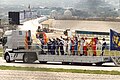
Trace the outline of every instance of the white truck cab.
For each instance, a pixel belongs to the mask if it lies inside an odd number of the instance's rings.
[[[4,52],[3,51],[3,56],[6,61],[6,62],[10,62],[15,60],[15,52],[14,54],[13,50],[24,49],[25,45],[24,43],[25,37],[25,35],[26,31],[13,30],[9,30],[5,32],[2,39],[3,50]]]
[[[24,47],[24,43],[26,31],[12,30],[8,31],[7,30],[3,36],[3,44],[4,48],[10,49],[14,49],[23,48]]]

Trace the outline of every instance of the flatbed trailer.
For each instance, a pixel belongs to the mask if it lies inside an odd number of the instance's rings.
[[[44,52],[40,50],[12,50],[14,51],[10,51],[6,52],[10,55],[11,55],[10,60],[9,58],[4,60],[6,60],[6,62],[12,62],[16,60],[22,61],[26,63],[32,63],[36,61],[37,59],[40,63],[55,62],[62,62],[62,64],[75,64],[77,63],[83,65],[89,65],[96,64],[97,66],[101,66],[103,63],[114,62],[115,66],[120,66],[120,56],[87,56],[71,55],[55,55],[47,54],[47,52],[42,53]]]

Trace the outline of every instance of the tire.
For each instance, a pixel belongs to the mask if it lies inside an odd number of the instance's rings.
[[[12,62],[10,60],[10,58],[9,54],[6,54],[5,57],[6,62],[8,63]]]
[[[23,58],[23,62],[26,63],[30,62],[29,61],[29,58],[27,54],[24,54]]]
[[[36,54],[32,53],[25,53],[23,57],[23,62],[26,63],[31,63],[35,62],[37,58]]]

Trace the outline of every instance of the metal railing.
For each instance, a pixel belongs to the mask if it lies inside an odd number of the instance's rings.
[[[96,49],[91,49],[93,48],[89,46],[89,47],[86,48],[88,49],[84,49],[84,46],[80,46],[82,47],[78,49],[70,49],[70,46],[69,48],[70,44],[69,46],[62,45],[64,46],[53,45],[49,46],[46,44],[47,45],[42,45],[42,44],[37,42],[36,40],[35,43],[29,42],[28,43],[27,49],[26,46],[23,41],[19,39],[18,43],[17,41],[18,45],[18,49],[20,49],[21,46],[23,48],[21,49],[28,50],[40,50],[41,52],[41,54],[58,55],[70,55],[85,56],[120,56],[120,51],[111,51],[107,48],[105,48],[104,52],[103,50],[103,55],[101,55],[102,51],[102,44],[101,46],[100,44],[98,49],[96,45]],[[106,46],[109,47],[109,45]]]

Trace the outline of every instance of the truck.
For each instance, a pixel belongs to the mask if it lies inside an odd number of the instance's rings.
[[[35,39],[35,41],[31,35],[30,31],[16,30],[8,30],[10,31],[6,31],[3,36],[1,40],[3,47],[3,59],[6,60],[7,63],[18,61],[23,61],[25,63],[32,63],[36,61],[37,59],[40,63],[55,62],[62,62],[62,64],[72,64],[79,63],[83,65],[90,65],[95,64],[99,66],[103,64],[104,63],[111,62],[115,62],[113,63],[117,66],[120,66],[120,56],[86,56],[70,55],[54,55],[48,54],[48,52],[47,48],[43,49],[42,50],[41,44],[38,39]],[[42,35],[41,33],[40,35]]]

